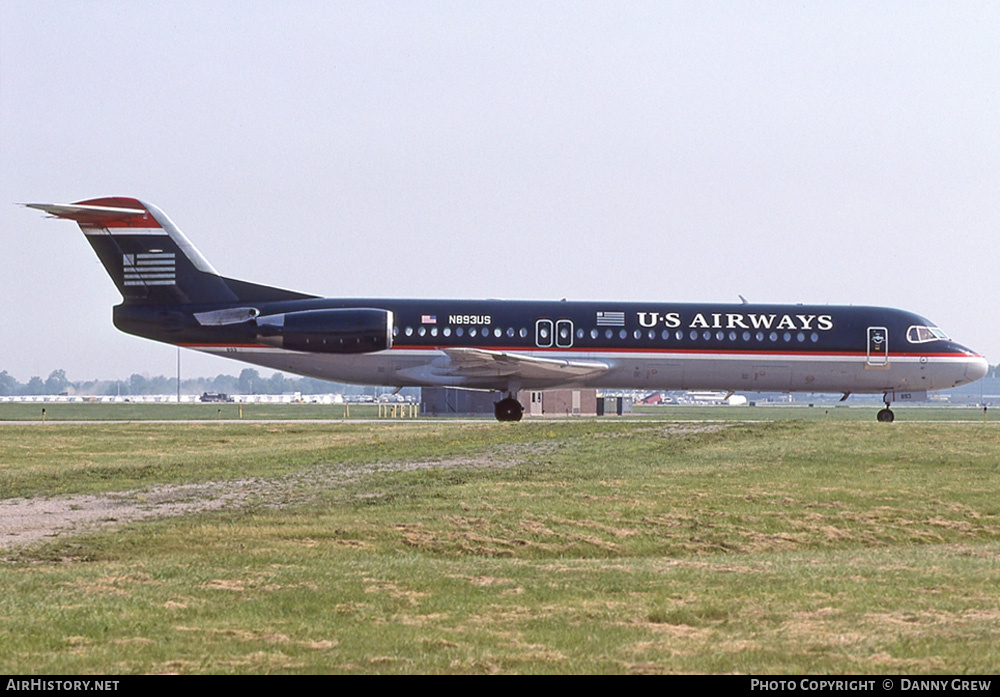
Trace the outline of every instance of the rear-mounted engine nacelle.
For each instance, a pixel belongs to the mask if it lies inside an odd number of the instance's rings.
[[[392,345],[393,313],[387,310],[371,308],[308,310],[256,317],[259,340],[264,343],[291,350],[326,353],[367,353],[389,349]]]

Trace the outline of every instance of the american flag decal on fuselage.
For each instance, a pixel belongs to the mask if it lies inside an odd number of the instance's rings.
[[[623,312],[598,311],[596,314],[596,322],[597,326],[616,326],[620,327],[625,325],[625,313]]]
[[[123,254],[124,286],[155,286],[176,285],[175,254],[166,252],[151,252],[147,253]]]

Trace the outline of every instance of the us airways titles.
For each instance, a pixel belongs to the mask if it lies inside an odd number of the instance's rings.
[[[827,331],[832,329],[834,325],[832,316],[828,314],[817,315],[813,314],[715,313],[696,313],[687,324],[687,328],[726,329],[752,329],[811,330]],[[643,327],[654,327],[661,324],[669,328],[679,328],[683,323],[680,312],[637,312],[638,324]]]

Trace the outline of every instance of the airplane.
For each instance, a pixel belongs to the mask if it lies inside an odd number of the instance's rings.
[[[890,403],[975,381],[987,374],[985,357],[953,341],[931,321],[907,311],[882,307],[785,304],[708,304],[655,302],[328,298],[222,277],[160,208],[133,198],[105,197],[68,204],[24,203],[53,217],[76,221],[124,298],[113,310],[114,325],[125,333],[278,370],[345,383],[388,386],[452,387],[499,392],[494,415],[500,421],[521,421],[524,408],[515,396],[519,391],[558,388],[815,392],[882,393],[885,407],[876,415],[879,422],[894,421]]]

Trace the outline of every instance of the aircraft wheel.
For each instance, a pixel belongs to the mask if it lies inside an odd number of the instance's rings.
[[[523,407],[516,399],[508,397],[495,403],[495,416],[498,421],[511,421],[515,422],[522,420],[523,411]]]
[[[880,422],[890,423],[894,421],[894,414],[889,408],[885,408],[877,413],[877,420]]]

